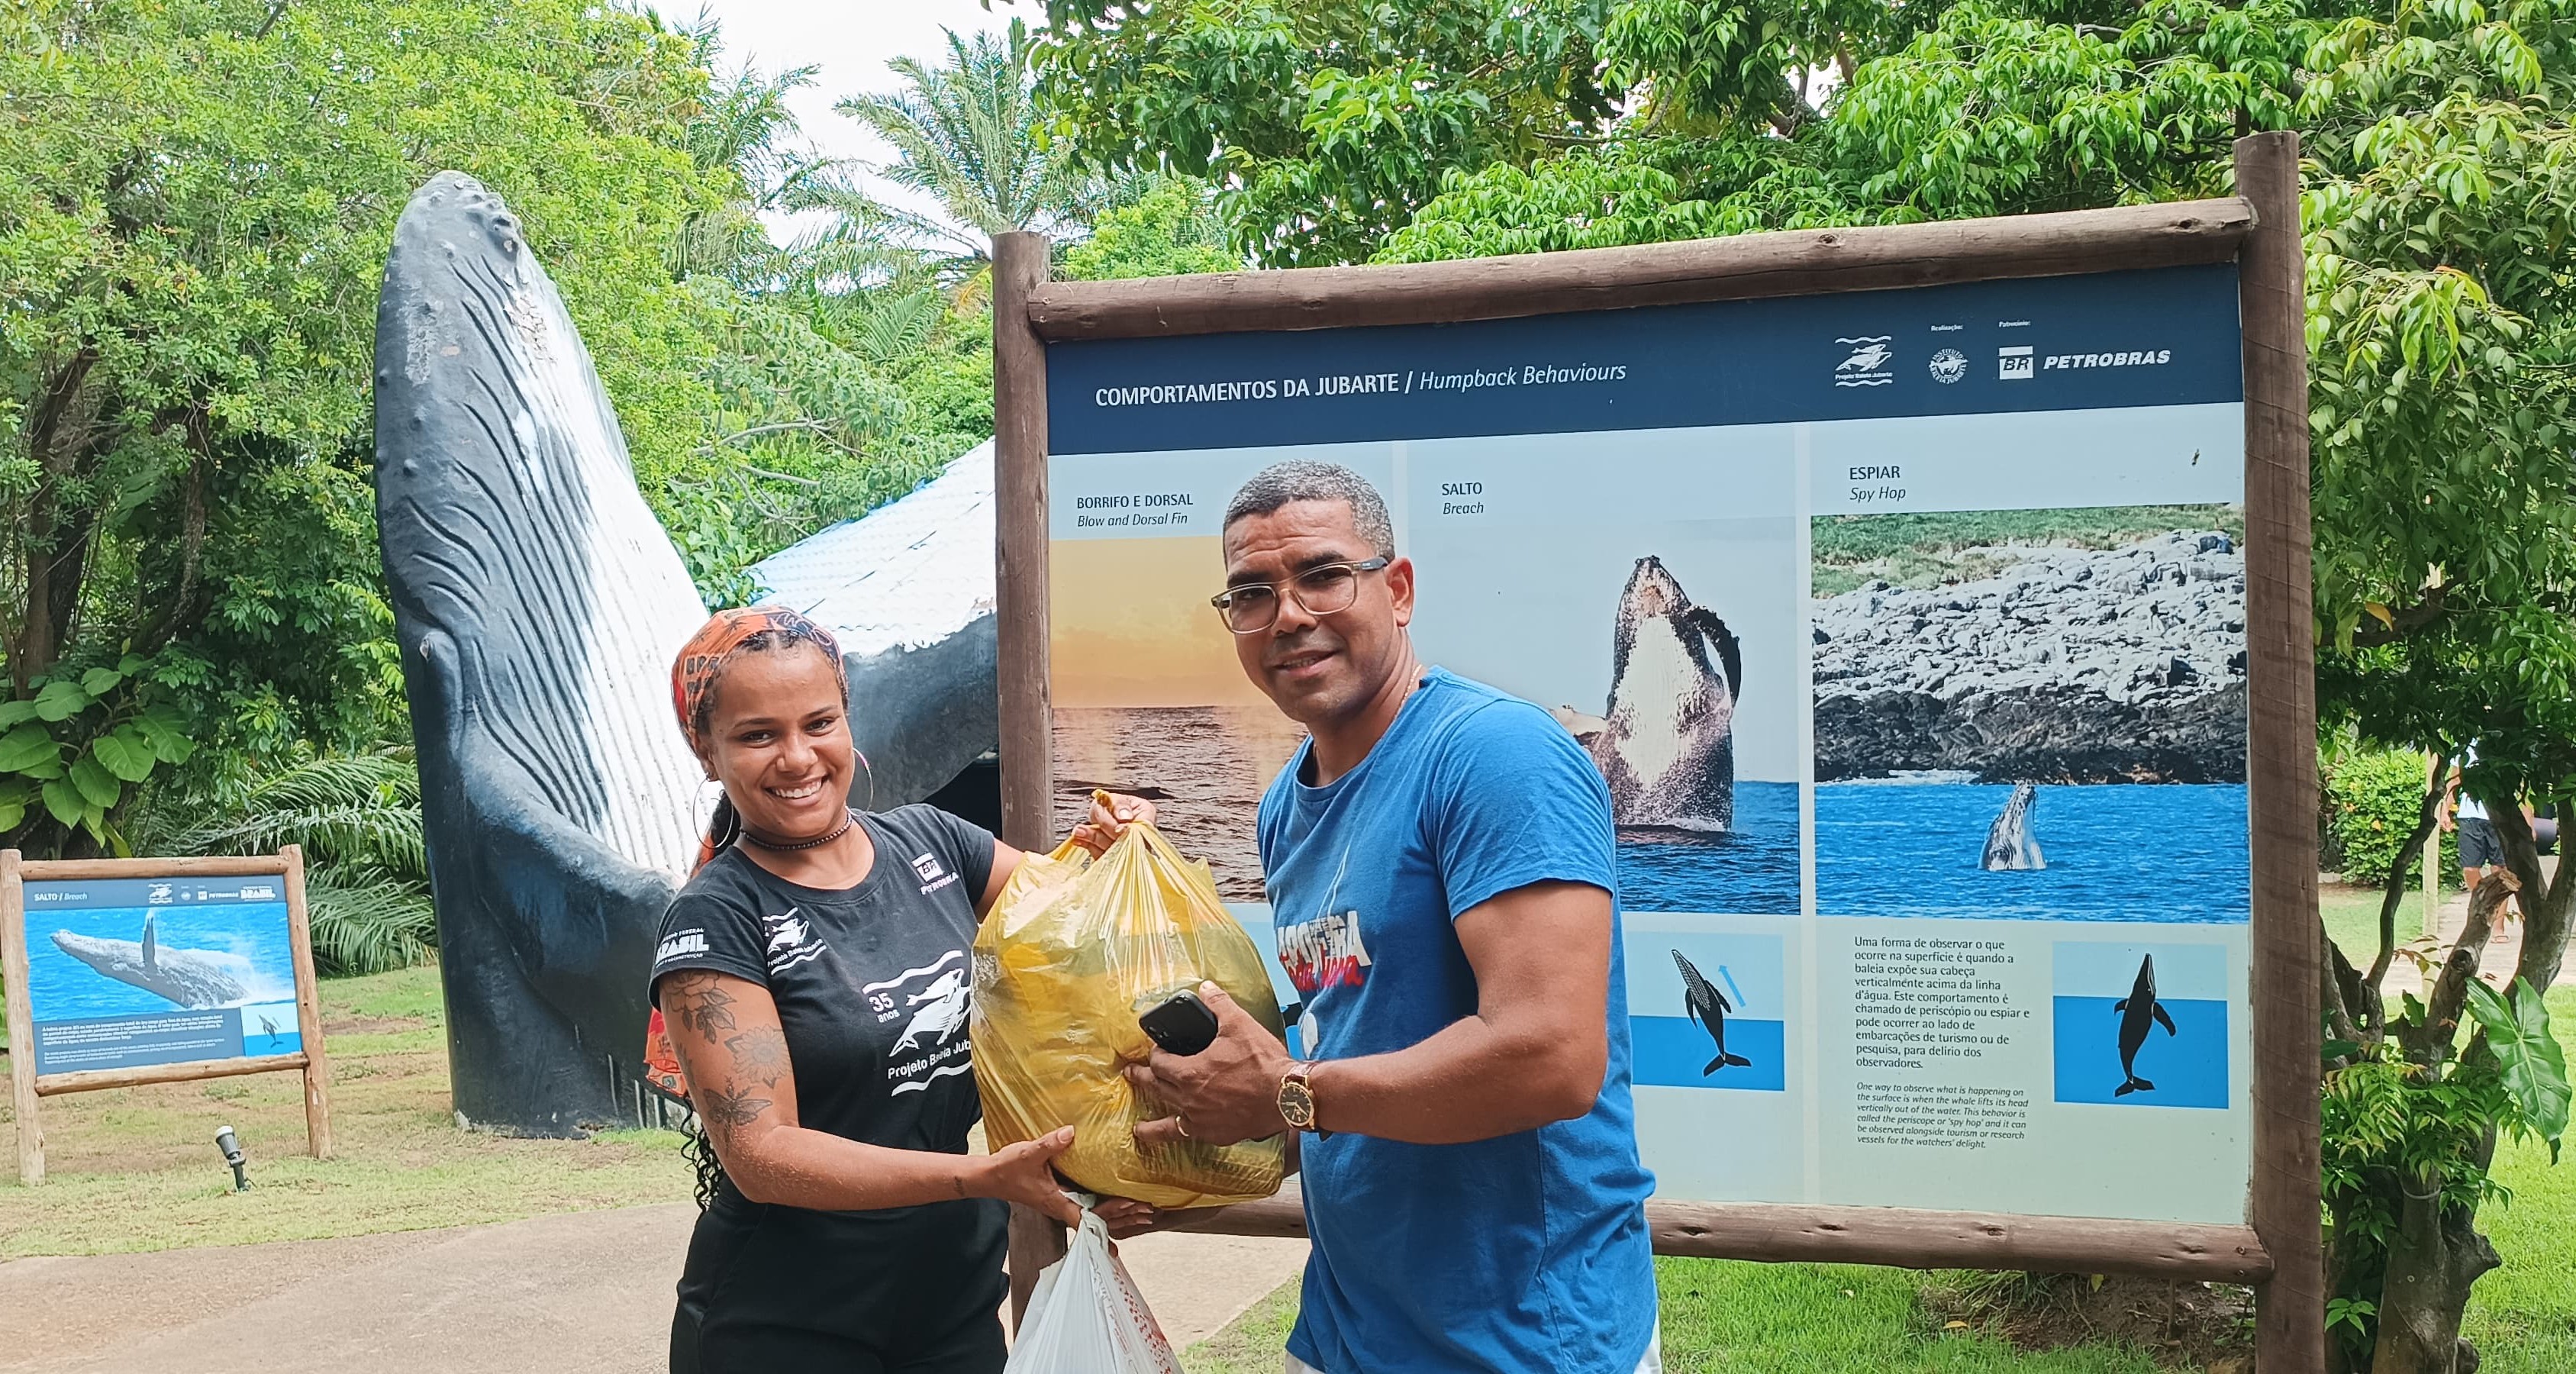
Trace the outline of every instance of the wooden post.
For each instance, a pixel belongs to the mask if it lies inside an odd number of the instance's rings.
[[[36,1078],[35,1044],[29,988],[30,973],[24,926],[24,893],[19,850],[0,850],[0,979],[6,982],[6,1022],[9,1034],[13,1105],[20,1179],[23,1185],[32,1186],[43,1182],[45,1167]]]
[[[2273,1264],[2272,1276],[2257,1288],[2256,1362],[2263,1374],[2324,1374],[2324,1285],[2320,1184],[2320,1053],[2316,835],[2317,793],[2311,567],[2310,478],[2299,137],[2294,131],[2251,135],[2235,143],[2236,187],[2256,209],[2257,221],[2240,254],[2245,401],[2252,895],[2251,943],[2253,1167],[2249,1218]]]
[[[2441,925],[2440,890],[2442,858],[2442,833],[2438,828],[2428,837],[2423,849],[2421,883],[2422,894],[2421,913],[2422,934],[2427,937],[2439,938]],[[2440,771],[2442,755],[2437,751],[2428,755],[2429,787],[2440,788],[2445,780]],[[2425,985],[2430,986],[2432,975],[2428,970]]]
[[[318,988],[312,953],[301,846],[289,844],[280,851],[285,861],[284,880],[296,990],[300,1038],[302,1042],[304,1097],[310,1155],[319,1161],[330,1158],[333,1150],[329,1114],[329,1070],[318,1004]]]
[[[1047,397],[1044,344],[1030,325],[1029,297],[1049,279],[1052,244],[1043,234],[1021,232],[996,235],[993,242],[996,540],[999,721],[1003,840],[1027,852],[1051,849],[1052,774],[1048,646]],[[1066,1251],[1063,1227],[1036,1212],[1014,1205],[1009,1225],[1009,1268],[1014,1326],[1022,1317],[1039,1270]]]

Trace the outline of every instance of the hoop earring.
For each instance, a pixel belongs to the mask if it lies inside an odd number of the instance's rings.
[[[873,812],[874,792],[874,784],[873,769],[864,753],[854,748],[854,755],[866,771],[868,786],[868,801],[860,810]]]

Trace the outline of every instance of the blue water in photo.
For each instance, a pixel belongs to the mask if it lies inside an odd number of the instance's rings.
[[[1725,1018],[1726,1052],[1748,1059],[1750,1064],[1722,1066],[1712,1073],[1702,1072],[1716,1053],[1710,1034],[1698,1024],[1684,1017],[1631,1016],[1634,1084],[1645,1085],[1785,1092],[1785,1029],[1782,1021]]]
[[[2118,998],[2057,996],[2054,1000],[2055,1100],[2059,1102],[2145,1107],[2226,1109],[2229,1105],[2227,1004],[2223,1001],[2159,998],[2176,1029],[2170,1034],[2153,1022],[2132,1063],[2137,1076],[2153,1083],[2154,1089],[2116,1095],[2125,1080],[2119,1058],[2118,1037],[2123,1014],[2115,1010]]]
[[[245,1056],[256,1057],[290,1054],[302,1049],[298,1009],[293,1002],[245,1006],[239,1009]]]
[[[244,992],[232,1005],[294,1000],[293,967],[286,904],[276,901],[248,903],[178,903],[154,906],[31,910],[26,915],[31,1009],[35,1020],[48,1022],[166,1013],[183,1009],[158,993],[112,978],[64,952],[51,938],[58,930],[102,940],[139,943],[147,911],[154,919],[159,959],[191,958],[214,967],[234,979]]]
[[[1829,916],[1990,918],[2172,923],[2238,923],[2250,916],[2248,823],[2245,786],[2137,784],[2039,786],[2029,828],[2048,866],[2038,871],[1985,871],[1978,865],[1988,830],[2012,793],[2009,785],[1954,782],[1846,782],[1816,788],[1818,913]]]
[[[1617,844],[1621,906],[1626,911],[1730,914],[1793,915],[1800,913],[1799,799],[1796,783],[1738,781],[1735,785],[1734,831],[1728,834],[1685,838],[1624,833]]]

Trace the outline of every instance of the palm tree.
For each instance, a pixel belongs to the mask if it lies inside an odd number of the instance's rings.
[[[890,183],[927,194],[943,211],[935,216],[887,204],[838,170],[804,182],[790,202],[833,211],[839,222],[810,247],[826,251],[836,242],[909,248],[939,257],[947,275],[968,275],[986,263],[993,234],[1030,229],[1060,237],[1078,230],[1116,198],[1112,186],[1075,164],[1069,146],[1045,140],[1029,62],[1030,44],[1025,24],[1014,19],[1005,34],[964,37],[947,30],[948,60],[935,67],[908,56],[888,63],[903,85],[893,93],[854,95],[837,103],[839,112],[864,124],[894,147],[896,159],[874,171]]]
[[[305,850],[312,943],[317,963],[326,974],[376,973],[427,961],[436,945],[435,920],[427,887],[426,852],[417,773],[408,747],[361,753],[312,755],[198,801],[215,813],[212,818],[147,837],[151,848],[177,854],[270,853],[291,842]]]

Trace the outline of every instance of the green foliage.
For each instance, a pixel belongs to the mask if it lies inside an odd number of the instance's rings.
[[[1058,276],[1078,280],[1104,280],[1240,270],[1245,264],[1230,248],[1207,184],[1187,177],[1159,176],[1141,195],[1101,216],[1088,236],[1066,249],[1057,265]]]
[[[1597,135],[1617,112],[1600,51],[1608,0],[1452,0],[1438,4],[1353,0],[1205,0],[1185,6],[1129,0],[1048,0],[1036,57],[1053,118],[1049,132],[1099,166],[1132,171],[1170,170],[1218,181],[1236,249],[1271,266],[1360,261],[1441,187],[1444,175],[1497,162],[1520,164]]]
[[[2482,1030],[2510,1109],[2500,1115],[2501,1124],[2513,1133],[2545,1141],[2556,1163],[2570,1115],[2571,1092],[2564,1052],[2553,1033],[2544,997],[2526,980],[2517,979],[2509,998],[2486,984],[2474,981],[2467,986],[2467,1006]]]
[[[2350,885],[2377,887],[2389,881],[2391,864],[2418,821],[2428,782],[2429,763],[2424,755],[2404,751],[2357,749],[2328,758],[2321,772],[2326,845],[2323,859]],[[2445,878],[2456,887],[2456,832],[2442,833]]]
[[[142,837],[154,852],[185,854],[275,853],[286,844],[301,845],[306,859],[308,903],[317,968],[331,975],[376,973],[425,961],[436,948],[435,916],[429,900],[427,858],[417,775],[409,749],[310,757],[170,807],[213,819],[147,833]]]

